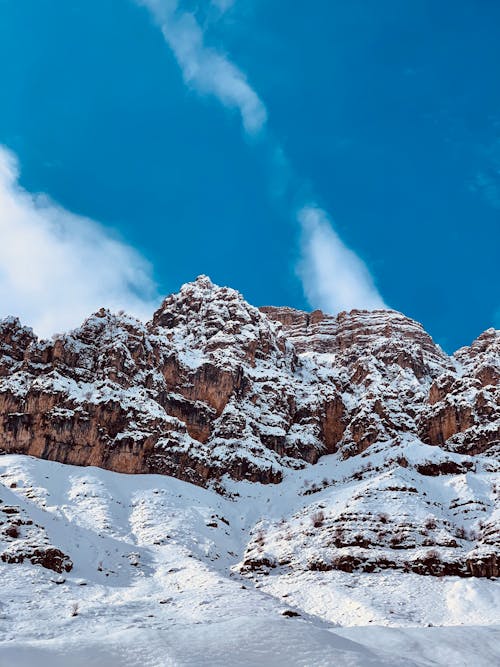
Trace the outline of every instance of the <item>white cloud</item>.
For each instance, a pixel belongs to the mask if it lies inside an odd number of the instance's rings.
[[[219,11],[223,13],[229,10],[234,4],[234,0],[211,0],[211,5],[212,5],[218,9]]]
[[[298,267],[298,271],[301,278],[306,296],[312,306],[332,314],[355,308],[368,310],[387,307],[375,286],[372,278],[364,262],[344,244],[333,228],[325,212],[321,208],[311,205],[302,208],[298,214],[302,232],[302,258]]]
[[[136,0],[149,8],[160,26],[166,41],[172,50],[182,71],[186,83],[202,93],[213,95],[225,106],[239,109],[246,133],[256,133],[264,127],[267,117],[265,106],[257,94],[248,83],[244,74],[224,56],[205,45],[203,31],[193,14],[179,10],[179,0]],[[354,308],[369,309],[386,307],[365,264],[353,251],[346,247],[331,225],[325,212],[314,206],[304,206],[298,215],[302,230],[302,258],[298,267],[298,273],[302,281],[305,294],[312,306],[333,313]],[[285,198],[288,190],[300,189],[287,158],[280,145],[267,135],[266,139],[271,155],[271,189],[276,196]],[[218,7],[222,13],[234,4],[234,0],[211,0],[211,4]]]
[[[0,318],[10,314],[17,315],[40,335],[49,335],[55,331],[77,326],[92,312],[104,306],[114,309],[122,308],[139,317],[150,317],[156,303],[156,291],[149,264],[132,248],[115,238],[96,222],[70,213],[43,195],[33,195],[19,187],[17,158],[9,151],[0,145]]]
[[[203,94],[213,95],[226,107],[239,110],[245,131],[250,134],[258,133],[265,125],[267,118],[266,108],[241,71],[227,58],[212,48],[206,46],[203,30],[192,13],[180,11],[177,0],[137,0],[149,8],[161,28],[164,37],[172,51],[180,67],[186,84]],[[229,8],[232,3],[222,0],[218,0],[217,4],[222,11]]]
[[[485,201],[495,209],[500,209],[500,163],[496,170],[492,169],[488,174],[486,171],[478,171],[473,182],[470,187],[472,191],[480,193],[483,197]]]

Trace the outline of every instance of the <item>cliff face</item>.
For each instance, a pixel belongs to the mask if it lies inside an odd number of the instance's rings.
[[[261,309],[268,317],[282,323],[284,331],[300,355],[312,358],[338,389],[347,408],[344,417],[346,428],[338,445],[345,456],[361,452],[375,442],[388,441],[397,442],[401,436],[413,435],[421,442],[459,453],[497,455],[500,438],[500,332],[491,329],[482,334],[471,346],[460,350],[452,357],[448,357],[432,340],[419,324],[394,311],[353,311],[333,317],[317,311],[310,314],[287,308],[266,307]]]
[[[215,286],[204,276],[194,283],[184,286],[180,293],[167,298],[148,324],[102,310],[89,318],[81,327],[52,341],[39,341],[15,319],[10,318],[1,325],[0,439],[3,450],[81,465],[95,465],[123,472],[155,472],[169,474],[203,485],[226,474],[236,479],[279,483],[284,467],[299,467],[335,449],[343,431],[343,403],[334,385],[324,386],[317,368],[301,362],[294,348],[277,325],[257,309],[250,307],[236,291]]]
[[[160,472],[204,485],[223,476],[262,482],[280,482],[284,470],[316,462],[320,455],[339,450],[343,459],[360,453],[375,444],[396,443],[410,436],[443,449],[443,466],[447,460],[444,450],[464,454],[493,453],[499,439],[499,333],[491,329],[451,358],[442,352],[419,324],[394,311],[353,311],[333,317],[317,311],[310,314],[288,308],[253,308],[234,290],[213,285],[204,275],[166,299],[146,326],[130,317],[101,310],[75,330],[49,341],[40,341],[13,317],[0,323],[0,434],[2,450],[81,465],[95,465],[123,472]]]
[[[471,345],[449,358],[417,323],[392,310],[353,311],[336,316],[273,307],[253,308],[234,290],[218,287],[203,275],[166,299],[147,324],[102,310],[89,317],[79,329],[42,341],[13,317],[0,322],[0,449],[7,453],[21,453],[65,463],[96,466],[120,472],[166,474],[226,493],[238,493],[236,480],[276,484],[317,462],[324,455],[333,453],[339,478],[316,482],[301,495],[320,493],[341,483],[352,490],[332,499],[331,521],[321,521],[315,556],[299,560],[295,566],[315,569],[409,568],[423,573],[497,576],[499,542],[495,475],[500,434],[500,331],[488,330]],[[303,530],[295,527],[285,541],[276,540],[276,561],[293,559],[287,551],[297,537],[297,553],[304,542]],[[451,497],[442,505],[453,484],[460,488],[474,499],[462,503]],[[417,550],[433,544],[449,551],[446,559]],[[251,542],[243,569],[258,561]],[[402,550],[416,550],[414,560],[401,559]],[[331,546],[327,559],[318,557],[326,542]],[[463,525],[472,522],[480,527],[463,534]],[[394,525],[386,527],[389,514]],[[300,512],[293,525],[301,524]]]
[[[478,337],[471,346],[458,350],[454,356],[455,364],[455,372],[446,372],[439,376],[431,386],[427,402],[420,419],[419,433],[422,440],[431,444],[443,446],[452,451],[473,455],[485,453],[489,456],[498,456],[500,449],[500,332],[490,328]]]

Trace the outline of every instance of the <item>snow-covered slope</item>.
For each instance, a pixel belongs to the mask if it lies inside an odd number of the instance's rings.
[[[263,548],[272,553],[280,542],[267,526],[280,525],[286,542],[290,530],[294,552],[302,553],[296,538],[311,508],[311,497],[298,492],[317,482],[336,463],[328,456],[307,472],[292,473],[279,486],[239,482],[239,496],[230,498],[167,476],[119,474],[96,468],[74,467],[24,456],[8,455],[0,458],[2,550],[15,544],[4,529],[19,519],[17,543],[27,557],[23,563],[0,563],[0,665],[34,665],[107,665],[151,666],[176,665],[492,665],[498,656],[500,585],[493,580],[455,577],[424,577],[410,573],[353,573],[285,567],[243,572],[249,544],[263,532]],[[30,562],[29,551],[50,546],[64,555],[66,566],[58,572]],[[366,634],[366,626],[384,626],[383,633]],[[450,485],[460,485],[460,479],[450,478]]]

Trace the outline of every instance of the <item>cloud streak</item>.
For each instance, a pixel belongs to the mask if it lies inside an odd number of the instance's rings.
[[[181,69],[185,84],[203,94],[215,96],[225,107],[239,110],[245,131],[250,135],[257,134],[266,125],[267,113],[265,106],[244,75],[230,60],[214,49],[206,46],[204,32],[192,13],[180,11],[177,0],[139,0],[139,4],[148,7],[162,31],[165,40],[171,49]],[[231,2],[220,0],[214,4],[223,12],[231,7]]]
[[[233,6],[234,2],[234,0],[211,0],[211,5],[215,7],[221,12],[223,13],[227,11]]]
[[[166,41],[174,54],[181,69],[186,84],[203,94],[213,95],[226,107],[239,109],[244,129],[248,134],[255,134],[263,129],[267,120],[266,108],[256,91],[250,85],[245,76],[228,58],[205,45],[204,32],[192,13],[180,11],[178,0],[136,0],[141,4],[147,6],[160,26]],[[386,307],[364,262],[344,244],[334,229],[326,213],[315,206],[303,205],[297,217],[302,229],[302,257],[297,268],[305,294],[311,306],[333,313],[353,308],[370,309]],[[272,186],[277,195],[282,197],[296,180],[283,149],[268,135],[266,139],[273,155]],[[234,5],[234,0],[211,0],[211,5],[218,7],[222,13]]]
[[[302,258],[297,268],[308,300],[311,304],[329,313],[334,313],[355,308],[372,310],[387,307],[375,286],[372,278],[364,262],[351,250],[343,242],[333,228],[326,212],[312,204],[302,208],[298,214],[298,220],[301,226],[302,234],[301,244]]]
[[[99,224],[87,218],[75,215],[61,207],[42,194],[31,195],[19,185],[18,161],[14,154],[0,145],[0,291],[1,317],[11,314],[18,315],[39,334],[46,336],[56,331],[79,325],[86,316],[103,306],[116,310],[122,308],[141,318],[150,317],[156,304],[156,290],[149,263],[132,248],[114,237]]]

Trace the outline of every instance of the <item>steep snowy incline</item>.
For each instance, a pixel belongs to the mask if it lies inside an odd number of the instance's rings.
[[[343,666],[456,665],[488,665],[496,663],[500,601],[500,585],[493,580],[452,577],[426,577],[404,572],[376,573],[270,568],[267,576],[256,571],[240,574],[240,566],[257,534],[263,534],[264,549],[275,550],[275,539],[266,527],[281,521],[283,535],[300,530],[300,522],[315,509],[306,491],[337,464],[331,456],[305,470],[288,473],[280,486],[232,481],[241,494],[232,498],[167,476],[120,474],[96,468],[75,467],[18,455],[0,457],[0,515],[4,508],[0,549],[11,550],[16,541],[24,562],[0,562],[2,589],[0,600],[0,665],[55,665],[76,664],[146,666],[244,665]],[[32,561],[30,554],[40,547],[58,549],[67,567],[58,568],[57,563]],[[385,646],[373,635],[367,640],[363,631],[370,625],[384,626]],[[449,477],[454,494],[462,494],[460,477]],[[433,658],[425,650],[432,630],[436,647]],[[338,498],[349,496],[351,483],[347,482],[338,491]],[[353,459],[342,463],[342,475],[352,472]],[[349,632],[336,626],[339,622],[352,629],[348,641],[338,634]],[[5,531],[16,524],[19,532],[15,539]],[[309,552],[320,547],[311,540]],[[403,637],[415,647],[410,653]],[[466,641],[471,632],[479,641]],[[326,504],[325,491],[318,500]],[[294,547],[298,555],[301,545],[297,542]],[[429,624],[448,627],[427,628]]]

